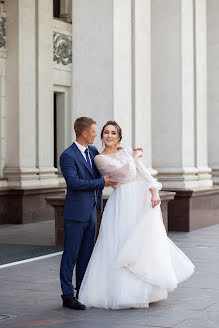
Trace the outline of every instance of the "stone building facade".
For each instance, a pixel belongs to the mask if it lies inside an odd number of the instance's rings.
[[[21,223],[49,218],[52,214],[44,202],[44,198],[49,195],[59,195],[64,193],[64,183],[58,163],[60,153],[74,140],[73,125],[74,119],[79,116],[90,116],[97,120],[99,133],[102,125],[109,119],[115,119],[121,125],[124,134],[123,143],[132,146],[142,146],[144,150],[144,160],[151,173],[159,179],[165,190],[176,191],[176,196],[170,207],[170,222],[176,222],[180,230],[188,230],[210,224],[219,223],[219,210],[218,206],[219,194],[219,149],[218,135],[219,121],[219,2],[214,0],[20,0],[1,0],[0,21],[0,216],[0,223]],[[181,214],[185,209],[188,222],[180,227],[182,219]],[[101,143],[99,138],[95,144],[101,149]],[[20,219],[15,219],[16,210]],[[190,219],[194,216],[194,220],[190,226]],[[198,211],[204,206],[202,214]],[[176,225],[169,226],[177,230]]]

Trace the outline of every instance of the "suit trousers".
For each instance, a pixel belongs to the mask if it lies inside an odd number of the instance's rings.
[[[61,261],[60,272],[60,277],[62,293],[62,298],[65,299],[74,294],[74,290],[75,288],[72,283],[73,270],[76,263],[76,289],[79,290],[82,281],[90,258],[94,247],[96,234],[96,227],[97,223],[96,214],[96,207],[94,203],[93,211],[87,222],[78,221],[64,220],[64,231],[65,235],[64,242],[64,250]]]

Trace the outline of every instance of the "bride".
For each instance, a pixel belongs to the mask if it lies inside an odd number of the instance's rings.
[[[95,157],[95,165],[103,176],[110,175],[119,182],[108,200],[103,215],[98,238],[79,291],[79,301],[89,307],[97,307],[111,309],[134,308],[143,308],[148,307],[149,303],[167,298],[168,292],[176,288],[178,284],[190,276],[194,271],[194,266],[188,258],[167,236],[163,223],[160,207],[160,200],[158,191],[163,186],[154,179],[139,160],[142,155],[139,151],[133,151],[128,148],[119,148],[118,145],[122,138],[121,127],[114,121],[108,121],[102,130],[101,137],[105,147],[103,153]]]

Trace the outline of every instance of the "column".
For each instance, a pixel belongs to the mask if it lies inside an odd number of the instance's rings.
[[[120,124],[123,131],[122,145],[137,146],[142,146],[144,150],[145,164],[151,169],[151,95],[150,28],[150,0],[124,0],[120,1],[100,0],[91,1],[85,0],[72,1],[73,7],[72,28],[73,38],[73,89],[72,93],[73,113],[74,118],[85,115],[91,116],[98,121],[98,133],[107,120],[114,119]],[[100,139],[96,146],[101,149]],[[151,173],[157,173],[152,168]]]
[[[37,110],[37,165],[39,169],[39,173],[40,183],[43,185],[54,184],[58,184],[57,174],[54,174],[58,171],[54,167],[54,137],[53,92],[53,33],[52,24],[53,20],[52,13],[52,0],[37,0],[37,16],[38,20],[37,29],[37,53],[38,57],[37,68],[37,88],[38,86],[37,101],[38,105]]]
[[[143,161],[153,175],[157,172],[151,168],[151,115],[151,0],[138,0],[133,2],[133,20],[132,27],[133,25],[132,35],[133,39],[132,54],[133,61],[132,90],[133,122],[133,146],[136,147],[142,146],[144,150],[143,157]]]
[[[113,70],[113,117],[123,129],[123,144],[131,146],[133,142],[132,135],[132,85],[132,73],[133,75],[132,66],[132,27],[133,21],[132,0],[121,0],[123,1],[113,0],[113,12],[111,32],[113,35],[113,62],[112,60]]]
[[[196,167],[195,149],[194,88],[194,63],[193,2],[185,0],[166,1],[152,0],[152,43],[152,129],[153,165],[158,171],[159,180],[163,183],[164,188],[177,189],[181,189],[195,188],[199,186],[198,170]]]
[[[218,90],[219,80],[219,67],[218,63],[219,53],[219,2],[216,0],[208,0],[207,3],[207,57],[208,85],[207,96],[208,118],[208,147],[209,165],[212,169],[213,180],[214,184],[219,184],[219,146],[218,137],[219,117],[218,113],[219,103],[219,94]]]
[[[208,166],[208,156],[207,133],[207,46],[206,23],[206,0],[194,0],[194,14],[195,44],[195,139],[196,157],[196,161],[195,165],[198,169],[199,185],[201,187],[208,186],[212,186],[211,170]]]
[[[133,43],[133,18],[135,3],[130,0],[96,0],[92,1],[86,0],[76,0],[72,2],[73,8],[72,26],[73,52],[73,88],[72,92],[73,114],[73,118],[84,115],[91,116],[98,121],[98,133],[100,133],[101,128],[108,120],[112,119],[116,120],[120,124],[123,131],[123,138],[122,143],[130,146],[139,141],[138,133],[136,127],[133,127],[133,103],[138,109],[141,103],[145,105],[145,96],[140,94],[145,87],[141,86],[141,82],[147,85],[147,78],[144,71],[148,69],[144,64],[142,50],[145,51],[145,40],[135,39],[139,46],[135,57],[142,61],[143,69],[142,76],[140,70],[140,63],[133,62],[133,55],[132,51]],[[147,9],[147,1],[137,1],[137,13],[141,27],[136,27],[142,30],[145,26],[143,19],[147,17],[148,12],[140,14],[140,8]],[[136,98],[134,101],[133,88],[134,65],[138,65],[136,76],[137,90]],[[141,41],[144,50],[139,49]],[[140,114],[135,121],[139,123]],[[101,148],[100,140],[96,145]],[[144,37],[143,30],[140,38]],[[148,56],[145,54],[146,61]],[[135,136],[133,141],[133,132]]]
[[[35,73],[36,69],[35,62],[36,62],[35,43],[35,2],[22,0],[16,1],[12,0],[8,0],[5,5],[7,16],[7,50],[8,56],[6,70],[6,105],[7,115],[6,138],[7,142],[5,166],[4,171],[4,177],[8,178],[8,182],[9,186],[30,186],[39,184],[38,175],[38,170],[36,166],[36,77]]]
[[[113,119],[113,35],[112,31],[113,23],[113,1],[105,0],[93,0],[92,2],[88,0],[74,0],[72,3],[72,57],[72,100],[73,120],[80,116],[89,116],[94,118],[97,122],[97,127],[98,135],[100,135],[100,130],[107,120]],[[101,149],[101,141],[97,139],[96,145]]]

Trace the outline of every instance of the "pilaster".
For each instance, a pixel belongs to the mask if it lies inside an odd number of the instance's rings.
[[[133,117],[132,115],[133,133],[133,147],[141,147],[144,149],[143,156],[143,161],[150,171],[154,176],[157,172],[151,168],[152,164],[151,145],[151,50],[151,0],[139,0],[133,1],[132,12],[133,21],[132,22],[132,109]]]
[[[152,44],[152,133],[153,165],[158,171],[158,178],[163,184],[164,188],[170,188],[174,189],[181,188],[185,189],[199,187],[199,182],[198,171],[195,160],[195,137],[194,88],[194,40],[193,27],[194,23],[193,16],[193,2],[184,0],[164,1],[152,0]]]
[[[150,0],[139,0],[135,1],[127,0],[96,0],[92,1],[86,0],[73,0],[72,30],[73,50],[73,75],[72,92],[73,114],[74,118],[85,115],[96,119],[99,134],[102,126],[109,120],[113,119],[117,121],[123,131],[122,145],[137,146],[143,146],[147,166],[151,169],[151,92],[150,49]],[[96,145],[101,149],[100,138]]]
[[[38,173],[39,171],[36,166],[36,72],[36,68],[35,64],[36,60],[35,45],[35,1],[28,2],[24,0],[16,1],[10,0],[5,3],[7,18],[7,51],[8,55],[6,69],[6,105],[7,113],[6,136],[7,142],[4,175],[8,180],[8,186],[30,186],[39,184]]]
[[[41,185],[53,184],[58,185],[57,170],[54,166],[54,119],[53,96],[53,26],[52,7],[53,3],[52,0],[37,0],[36,11],[37,9],[37,85],[37,127],[37,165],[39,169],[39,176]]]
[[[219,67],[218,63],[219,53],[219,2],[216,0],[207,0],[206,5],[207,3],[207,73],[208,84],[207,93],[207,101],[208,115],[207,119],[208,123],[208,151],[209,165],[212,171],[213,180],[214,184],[219,184],[219,146],[218,137],[219,117],[218,113],[219,103],[219,94],[218,90],[219,80]]]
[[[199,185],[201,187],[211,187],[213,183],[212,181],[211,170],[208,166],[208,152],[207,129],[208,122],[207,113],[207,33],[206,0],[194,0],[194,30],[195,36],[194,41],[195,55],[195,154],[196,152],[195,161],[195,165],[198,169]]]

